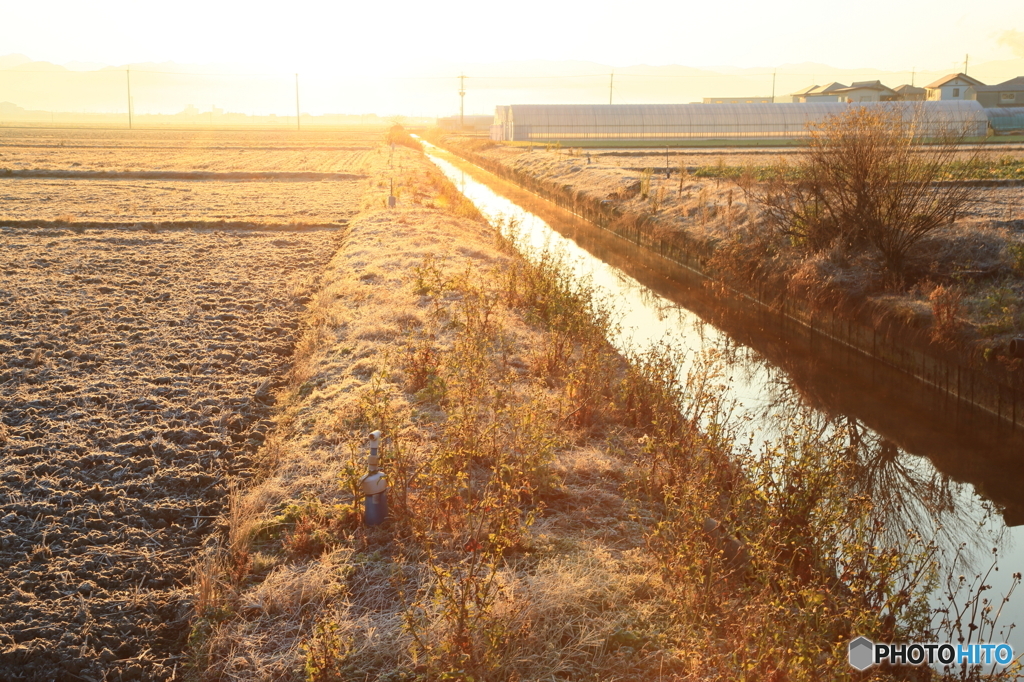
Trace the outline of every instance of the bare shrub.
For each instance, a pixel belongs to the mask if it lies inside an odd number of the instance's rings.
[[[973,187],[966,182],[976,159],[963,160],[962,143],[969,130],[947,125],[936,133],[934,124],[926,130],[922,109],[907,117],[904,107],[855,107],[829,118],[811,130],[809,151],[795,179],[778,174],[763,185],[752,189],[753,198],[763,206],[766,223],[790,239],[792,245],[806,252],[818,252],[839,247],[852,252],[877,251],[890,275],[903,278],[908,255],[927,234],[954,221],[974,200]],[[932,136],[927,145],[922,138],[926,133]]]
[[[386,143],[405,146],[416,150],[422,152],[423,150],[422,144],[408,133],[402,125],[395,123],[389,129],[385,139]]]

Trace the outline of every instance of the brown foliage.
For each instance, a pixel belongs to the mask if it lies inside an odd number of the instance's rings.
[[[394,145],[402,145],[422,152],[423,148],[421,143],[410,135],[399,123],[395,123],[389,130],[386,136],[386,143]]]
[[[961,317],[963,313],[962,306],[963,293],[955,287],[947,287],[940,285],[933,290],[929,297],[935,319],[931,334],[933,340],[942,343],[951,343],[964,326]]]
[[[925,120],[921,109],[911,114],[904,107],[851,107],[847,112],[831,117],[812,130],[808,156],[793,178],[780,175],[750,193],[764,207],[767,224],[790,238],[792,244],[808,252],[820,252],[838,247],[849,252],[877,251],[891,276],[903,277],[908,255],[926,234],[954,221],[973,201],[972,187],[964,182],[973,164],[957,160],[967,131]],[[924,132],[932,136],[927,145],[921,145]]]

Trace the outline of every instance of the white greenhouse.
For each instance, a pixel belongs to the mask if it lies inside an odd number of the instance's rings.
[[[490,137],[500,141],[523,141],[552,142],[638,140],[652,143],[699,139],[738,139],[796,138],[807,135],[811,126],[854,106],[875,107],[897,107],[908,120],[917,118],[920,135],[931,136],[954,130],[965,130],[968,136],[986,136],[989,119],[978,101],[937,101],[933,102],[897,102],[850,104],[845,103],[689,104],[616,105],[510,105],[497,107]]]

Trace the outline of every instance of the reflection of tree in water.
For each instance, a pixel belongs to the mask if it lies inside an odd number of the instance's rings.
[[[885,541],[896,543],[907,537],[907,530],[917,530],[922,536],[934,538],[946,557],[959,570],[974,570],[976,560],[984,564],[991,561],[992,542],[1002,544],[1007,530],[994,506],[974,493],[969,485],[958,482],[935,468],[926,458],[913,456],[903,451],[893,442],[870,430],[853,418],[844,417],[849,435],[851,456],[855,457],[855,492],[869,496],[873,502],[875,516],[886,526]]]
[[[873,502],[875,515],[887,529],[886,538],[894,542],[905,538],[907,530],[915,530],[927,537],[932,536],[945,547],[954,548],[967,533],[970,522],[957,506],[958,499],[966,502],[962,484],[957,483],[925,461],[902,452],[893,442],[871,431],[852,417],[842,417],[849,440],[848,456],[853,458],[856,490],[851,492],[868,496]]]
[[[734,413],[737,422],[752,430],[751,443],[754,447],[780,442],[787,430],[797,423],[807,424],[813,428],[822,442],[837,439],[841,447],[821,450],[820,455],[841,458],[843,464],[852,464],[852,487],[839,489],[850,497],[863,496],[872,501],[874,518],[880,529],[877,540],[889,546],[905,546],[910,531],[937,542],[947,557],[959,556],[962,564],[971,564],[971,555],[985,562],[991,550],[992,533],[978,530],[994,531],[1003,528],[997,512],[973,492],[970,486],[956,481],[934,467],[929,459],[908,454],[894,442],[871,429],[858,419],[842,414],[830,415],[819,406],[835,403],[826,393],[837,387],[827,382],[813,381],[796,382],[785,371],[766,362],[761,355],[706,324],[698,317],[680,315],[679,328],[690,342],[686,362],[689,372],[699,368],[696,359],[706,354],[714,355],[728,378],[733,393],[742,407]],[[960,551],[959,546],[965,541],[971,543]]]
[[[991,506],[978,498],[968,485],[956,481],[934,467],[928,459],[903,452],[897,444],[874,431],[855,418],[844,415],[831,416],[810,407],[807,400],[783,372],[771,369],[759,405],[747,405],[747,415],[754,424],[763,425],[767,432],[776,432],[779,426],[798,420],[812,423],[822,440],[840,434],[846,450],[837,454],[853,465],[853,488],[847,492],[852,496],[862,495],[871,499],[874,509],[873,514],[882,529],[880,540],[892,546],[903,546],[910,530],[935,540],[948,556],[954,556],[962,542],[973,543],[960,552],[961,557],[986,554],[992,549],[978,527],[996,528],[1001,526]]]

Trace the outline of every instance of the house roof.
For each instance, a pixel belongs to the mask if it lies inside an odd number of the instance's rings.
[[[926,86],[927,89],[932,89],[939,88],[951,81],[958,78],[964,80],[970,85],[975,87],[986,85],[980,81],[962,73],[957,73],[955,74],[950,74]]]
[[[907,84],[902,84],[893,88],[893,91],[901,95],[916,94],[925,94],[926,92],[925,88],[917,87]]]
[[[817,84],[808,87],[801,90],[791,93],[792,96],[799,96],[808,94],[818,88]]]
[[[1020,76],[999,84],[987,86],[982,86],[975,89],[981,92],[1002,92],[1011,91],[1015,92],[1020,91],[1024,91],[1024,76]]]
[[[840,89],[847,88],[844,84],[837,82],[832,82],[814,90],[812,94],[819,95],[830,94]]]
[[[880,81],[876,80],[874,81],[866,81],[854,82],[851,86],[837,89],[834,92],[838,93],[843,92],[851,92],[855,90],[862,90],[864,89],[882,91],[892,91],[890,88],[884,85]]]

